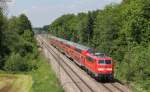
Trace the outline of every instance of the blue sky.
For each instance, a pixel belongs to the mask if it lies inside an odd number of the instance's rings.
[[[33,26],[36,27],[41,27],[41,26],[49,24],[55,20],[55,19],[64,14],[70,13],[74,13],[85,12],[98,9],[102,9],[107,5],[111,3],[119,3],[123,0],[12,0],[11,4],[10,2],[9,5],[9,16],[14,16],[18,15],[22,13],[24,13],[28,16],[31,21]]]

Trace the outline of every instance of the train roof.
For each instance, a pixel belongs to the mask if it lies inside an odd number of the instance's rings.
[[[94,51],[90,48],[86,46],[73,42],[63,39],[53,36],[51,36],[49,37],[57,40],[58,40],[67,44],[71,46],[73,46],[77,48],[77,49],[84,50],[88,50],[89,52],[88,56],[92,56],[94,58],[109,58],[104,54],[106,53],[98,52],[94,52],[96,51],[92,52]]]
[[[82,50],[89,50],[90,48],[89,47],[78,44],[77,45],[76,47]]]
[[[51,36],[51,38],[61,41],[65,43],[66,43],[71,46],[75,46],[77,48],[81,50],[89,50],[90,48],[86,46],[73,42],[59,38],[57,37]]]

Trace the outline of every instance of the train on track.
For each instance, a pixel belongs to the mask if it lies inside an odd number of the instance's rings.
[[[112,59],[113,58],[111,58],[107,56],[103,53],[94,51],[94,50],[86,46],[80,45],[80,44],[69,41],[53,36],[48,36],[50,44],[58,49],[67,56],[71,59],[77,64],[84,69],[87,73],[93,77],[98,80],[113,80],[114,78],[114,63]]]

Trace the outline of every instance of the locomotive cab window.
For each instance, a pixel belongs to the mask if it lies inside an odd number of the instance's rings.
[[[112,61],[110,60],[99,60],[99,62],[97,63],[102,64],[112,64]]]
[[[108,64],[112,64],[112,61],[110,60],[105,60],[105,63]]]
[[[104,60],[100,60],[99,63],[100,64],[105,64],[105,61]]]

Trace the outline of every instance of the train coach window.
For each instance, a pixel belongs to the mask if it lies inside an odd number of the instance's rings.
[[[66,45],[67,47],[71,47],[67,44]]]
[[[92,49],[88,49],[88,52],[92,54],[94,54],[94,50]]]
[[[87,60],[90,62],[94,62],[94,59],[90,57],[87,57]]]
[[[81,50],[76,48],[75,50],[80,53],[81,51]]]
[[[83,55],[82,57],[81,55],[81,59],[84,59]]]

